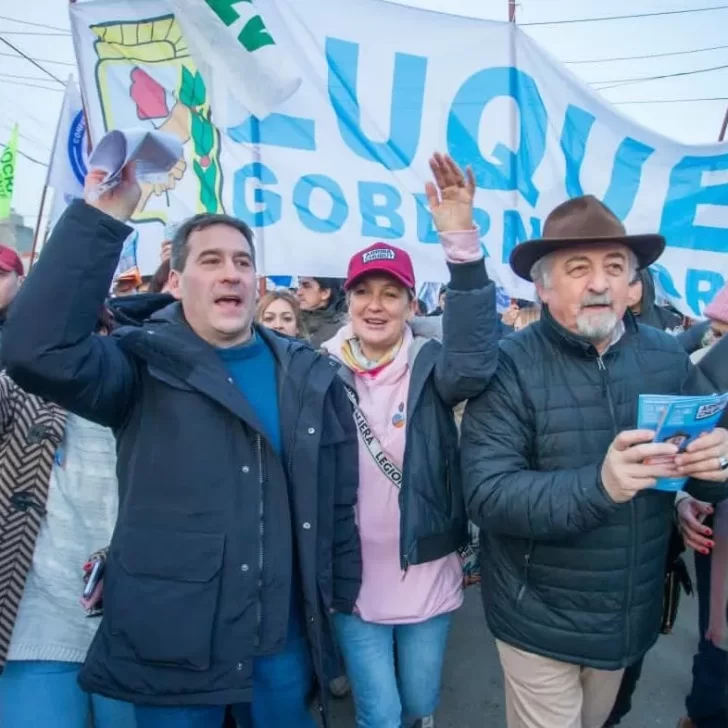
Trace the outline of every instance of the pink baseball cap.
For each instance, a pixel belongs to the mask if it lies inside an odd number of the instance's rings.
[[[709,305],[705,308],[703,313],[708,319],[715,320],[728,325],[728,285],[726,285],[718,292]]]
[[[7,272],[15,272],[18,276],[23,277],[25,273],[22,261],[16,252],[11,248],[0,244],[0,270]]]
[[[408,289],[415,290],[415,279],[412,261],[408,253],[402,249],[379,242],[355,254],[350,260],[344,289],[349,290],[361,277],[375,273],[383,273],[391,276]]]

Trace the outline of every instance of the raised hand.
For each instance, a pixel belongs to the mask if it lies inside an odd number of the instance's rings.
[[[436,183],[428,182],[425,189],[428,202],[435,226],[440,233],[473,229],[473,203],[476,186],[472,169],[468,165],[465,176],[455,162],[447,155],[435,153],[429,162]]]
[[[104,180],[106,173],[99,169],[92,169],[87,174],[84,187],[84,197],[87,204],[122,222],[128,221],[132,215],[138,204],[141,196],[141,189],[137,180],[134,163],[125,166],[121,172],[121,178],[117,185],[111,189],[107,190],[97,197],[94,193],[97,186]]]

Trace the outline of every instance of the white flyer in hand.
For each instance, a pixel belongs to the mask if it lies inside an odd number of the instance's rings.
[[[122,169],[131,162],[135,162],[137,179],[152,183],[165,181],[169,172],[183,155],[182,144],[176,136],[163,132],[144,129],[111,130],[100,141],[93,150],[88,162],[89,169],[103,169],[106,173],[106,177],[91,194],[96,197],[115,186],[120,181]]]

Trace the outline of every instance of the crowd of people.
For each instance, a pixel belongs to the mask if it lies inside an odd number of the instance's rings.
[[[384,242],[363,247],[351,257],[345,279],[300,277],[296,291],[273,290],[259,296],[253,233],[244,222],[223,214],[200,214],[182,223],[164,248],[161,268],[138,293],[112,280],[140,193],[133,166],[124,168],[118,186],[94,195],[103,172],[89,172],[85,199],[70,204],[26,280],[17,254],[0,245],[0,725],[6,728],[45,725],[67,728],[306,728],[331,724],[330,699],[352,693],[358,728],[433,728],[448,636],[468,584],[478,580],[504,676],[507,728],[600,728],[617,725],[629,712],[647,651],[672,624],[679,586],[687,581],[682,542],[694,550],[701,634],[682,728],[728,726],[728,653],[724,648],[728,571],[728,419],[683,450],[636,426],[639,394],[697,395],[728,391],[728,286],[705,308],[706,321],[688,326],[680,314],[658,305],[650,269],[666,244],[660,235],[632,235],[606,206],[590,195],[566,201],[548,215],[541,238],[516,245],[509,262],[516,275],[535,284],[538,302],[516,301],[500,316],[473,219],[475,179],[446,156],[435,154],[426,194],[450,277],[433,312],[425,315],[408,252]],[[653,488],[664,476],[688,479],[679,496]]]

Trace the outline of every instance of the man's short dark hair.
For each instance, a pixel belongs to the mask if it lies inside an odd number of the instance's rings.
[[[250,247],[252,260],[255,266],[255,250],[252,230],[244,221],[229,215],[223,214],[200,213],[184,221],[176,231],[171,242],[171,268],[180,272],[184,269],[189,252],[188,240],[191,233],[209,228],[216,225],[224,225],[239,231],[247,241]]]
[[[344,279],[332,277],[313,277],[312,279],[317,283],[322,290],[330,290],[330,295],[327,308],[339,308],[344,302],[343,289]]]
[[[332,277],[313,277],[313,280],[317,282],[320,288],[324,290],[330,290],[332,294],[332,298],[338,296],[343,287],[343,279]]]

